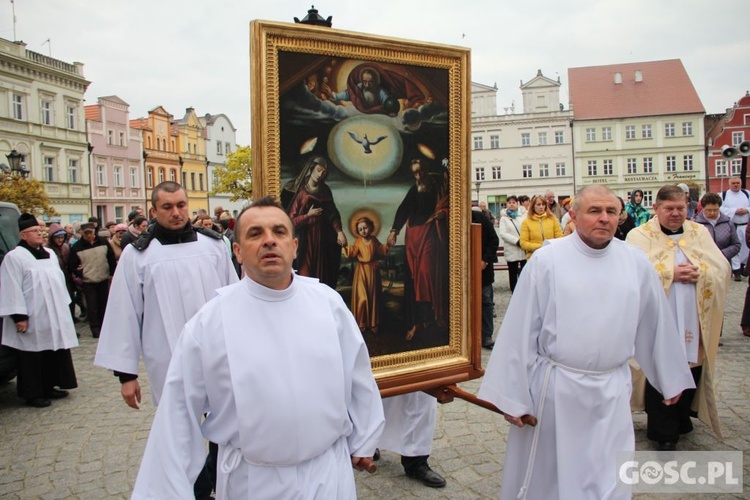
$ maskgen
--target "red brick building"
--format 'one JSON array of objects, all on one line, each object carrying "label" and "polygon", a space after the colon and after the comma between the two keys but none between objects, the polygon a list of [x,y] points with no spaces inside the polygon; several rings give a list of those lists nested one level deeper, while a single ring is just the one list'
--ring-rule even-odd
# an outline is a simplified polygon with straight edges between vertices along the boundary
[{"label": "red brick building", "polygon": [[728,188],[728,179],[735,176],[739,177],[741,168],[742,156],[738,155],[728,160],[722,156],[722,149],[725,145],[737,148],[744,141],[750,141],[750,92],[747,93],[739,100],[723,115],[708,115],[705,122],[707,153],[707,168],[709,192],[721,193]]}]

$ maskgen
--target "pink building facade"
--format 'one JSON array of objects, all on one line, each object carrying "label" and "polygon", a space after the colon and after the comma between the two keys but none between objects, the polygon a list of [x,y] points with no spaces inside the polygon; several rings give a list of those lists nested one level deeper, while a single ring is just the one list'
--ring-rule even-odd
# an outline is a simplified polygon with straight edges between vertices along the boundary
[{"label": "pink building facade", "polygon": [[93,215],[98,216],[104,225],[107,221],[127,222],[127,216],[136,206],[146,207],[145,177],[143,163],[143,143],[141,131],[130,127],[129,112],[129,104],[116,96],[108,96],[98,98],[97,104],[85,107],[88,140],[91,147],[90,158],[90,172]]}]

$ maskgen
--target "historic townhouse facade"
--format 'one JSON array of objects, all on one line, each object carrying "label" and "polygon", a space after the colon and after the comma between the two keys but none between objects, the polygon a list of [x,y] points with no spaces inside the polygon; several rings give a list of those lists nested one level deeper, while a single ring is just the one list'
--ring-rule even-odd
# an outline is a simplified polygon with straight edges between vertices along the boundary
[{"label": "historic townhouse facade", "polygon": [[514,109],[506,109],[506,114],[498,115],[496,103],[497,88],[472,83],[472,170],[471,175],[472,197],[473,201],[486,201],[493,212],[498,215],[508,195],[529,195],[542,194],[550,188],[560,199],[573,194],[573,167],[571,141],[571,130],[572,112],[562,109],[559,96],[560,82],[547,78],[539,71],[535,77],[520,86],[523,98],[523,114],[514,114]]},{"label": "historic townhouse facade", "polygon": [[190,211],[193,216],[201,209],[208,210],[208,182],[204,133],[204,128],[192,107],[188,107],[182,119],[172,123],[173,133],[178,137],[178,151],[180,155],[182,184],[187,191]]},{"label": "historic townhouse facade", "polygon": [[750,92],[746,94],[722,115],[710,122],[707,116],[706,135],[709,191],[716,193],[722,192],[728,188],[728,177],[740,177],[741,171],[742,155],[738,154],[731,158],[725,158],[722,154],[723,146],[729,146],[737,150],[744,141],[750,141]]},{"label": "historic townhouse facade", "polygon": [[146,208],[144,171],[143,166],[143,146],[141,130],[130,127],[129,104],[116,96],[99,97],[97,104],[85,107],[88,142],[92,146],[90,172],[91,186],[92,211],[104,224],[108,221],[126,222],[128,213],[138,206]]},{"label": "historic townhouse facade", "polygon": [[165,110],[161,105],[148,112],[148,117],[131,120],[130,124],[133,129],[140,130],[142,134],[143,148],[145,197],[149,207],[153,187],[164,181],[181,182],[180,167],[180,157],[178,153],[177,134],[172,128],[171,124],[173,116]]},{"label": "historic townhouse facade", "polygon": [[85,128],[83,97],[90,82],[83,77],[83,63],[67,63],[26,49],[26,44],[22,42],[13,42],[0,38],[0,162],[6,162],[6,155],[15,150],[24,156],[23,161],[32,178],[42,181],[52,204],[61,215],[56,219],[64,224],[82,220],[91,213],[88,159],[88,146]]},{"label": "historic townhouse facade", "polygon": [[644,205],[650,207],[659,188],[666,184],[684,182],[691,186],[691,193],[697,198],[705,189],[704,119],[705,110],[681,61],[671,60],[575,68],[568,69],[571,107],[573,114],[574,180],[576,189],[589,184],[605,184],[626,200],[632,189],[639,188],[644,190]]},{"label": "historic townhouse facade", "polygon": [[[228,117],[224,114],[213,115],[207,114],[199,119],[204,129],[204,133],[207,163],[208,191],[212,192],[216,183],[215,171],[216,167],[226,165],[228,155],[236,150],[236,130]],[[214,207],[220,206],[235,217],[238,215],[248,200],[230,201],[231,197],[229,193],[208,194],[209,214],[213,216]]]}]

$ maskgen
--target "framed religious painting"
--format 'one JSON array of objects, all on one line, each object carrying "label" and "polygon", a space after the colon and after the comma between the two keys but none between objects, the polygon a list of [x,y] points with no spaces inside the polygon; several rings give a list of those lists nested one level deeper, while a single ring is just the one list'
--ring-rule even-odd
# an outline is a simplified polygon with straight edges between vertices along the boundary
[{"label": "framed religious painting", "polygon": [[480,345],[474,338],[470,295],[475,278],[470,277],[469,238],[469,49],[403,40],[308,25],[255,21],[251,22],[251,93],[254,196],[276,195],[294,223],[300,247],[294,265],[298,274],[314,277],[339,292],[353,314],[370,353],[374,374],[384,396],[444,386],[481,376]]}]

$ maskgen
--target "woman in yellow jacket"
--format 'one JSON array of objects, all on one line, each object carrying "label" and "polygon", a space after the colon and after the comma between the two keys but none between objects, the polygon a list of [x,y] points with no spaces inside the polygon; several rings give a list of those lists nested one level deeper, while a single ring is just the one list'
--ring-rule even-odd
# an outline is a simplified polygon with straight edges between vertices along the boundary
[{"label": "woman in yellow jacket", "polygon": [[530,205],[532,213],[528,214],[521,227],[520,240],[520,246],[526,253],[526,259],[529,260],[535,250],[539,249],[543,244],[544,240],[562,237],[563,233],[559,221],[549,209],[547,201],[544,196],[537,195],[532,197]]}]

